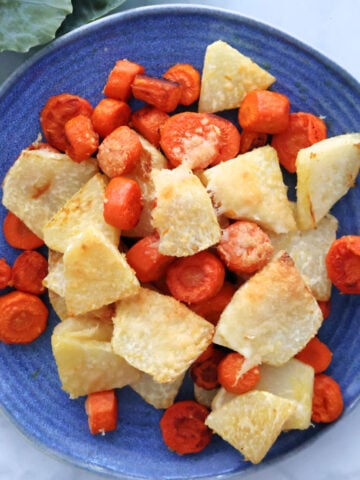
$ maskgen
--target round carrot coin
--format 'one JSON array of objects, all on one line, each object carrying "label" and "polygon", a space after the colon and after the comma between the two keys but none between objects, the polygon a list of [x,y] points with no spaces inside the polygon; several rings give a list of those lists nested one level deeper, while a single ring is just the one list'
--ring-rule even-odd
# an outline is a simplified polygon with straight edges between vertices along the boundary
[{"label": "round carrot coin", "polygon": [[223,230],[219,244],[217,246],[217,251],[227,267],[232,271],[239,274],[252,274],[259,270],[268,263],[273,253],[273,247],[268,236],[256,223],[248,221],[236,221]]},{"label": "round carrot coin", "polygon": [[206,418],[209,413],[206,407],[192,400],[186,400],[175,403],[166,410],[160,421],[160,426],[163,439],[169,449],[180,454],[187,454],[200,452],[209,444],[212,438],[212,432],[205,423]]},{"label": "round carrot coin", "polygon": [[245,393],[255,387],[260,378],[260,370],[258,366],[252,368],[240,375],[240,372],[244,362],[244,356],[236,352],[228,353],[219,364],[218,369],[218,382],[229,392],[239,394]]},{"label": "round carrot coin", "polygon": [[312,408],[312,420],[317,423],[330,423],[339,418],[343,411],[344,405],[342,394],[339,384],[331,377],[323,373],[315,374],[314,383],[314,388]]},{"label": "round carrot coin", "polygon": [[73,117],[81,114],[90,117],[92,116],[93,108],[89,102],[85,98],[68,93],[63,93],[49,98],[41,112],[40,117],[41,126],[45,137],[49,144],[59,150],[65,152],[68,145],[64,129],[65,123]]},{"label": "round carrot coin", "polygon": [[19,290],[37,295],[44,293],[45,289],[42,283],[48,272],[48,262],[46,258],[38,252],[34,250],[22,252],[16,259],[13,265],[11,281],[13,286],[18,290]]},{"label": "round carrot coin", "polygon": [[219,292],[224,282],[225,274],[225,269],[223,263],[213,254],[208,251],[203,251],[190,256],[176,259],[168,268],[166,274],[166,283],[172,295],[179,300],[190,304],[204,301],[211,298]]},{"label": "round carrot coin", "polygon": [[12,247],[23,250],[32,250],[44,245],[44,241],[35,234],[25,225],[23,221],[11,212],[9,211],[6,216],[3,223],[3,233],[6,240]]},{"label": "round carrot coin", "polygon": [[211,122],[211,118],[208,114],[193,112],[183,112],[171,116],[162,126],[160,132],[160,143],[161,147],[169,161],[175,167],[183,163],[192,169],[200,169],[205,168],[215,161],[218,157],[220,149],[222,145],[221,138],[221,130],[215,123]]},{"label": "round carrot coin", "polygon": [[333,242],[328,251],[326,258],[327,273],[332,283],[344,294],[360,294],[360,236],[354,235],[347,235],[339,238]]},{"label": "round carrot coin", "polygon": [[32,342],[42,334],[47,326],[48,310],[46,306],[38,296],[29,293],[18,291],[13,291],[1,297],[0,298],[0,341],[10,344],[24,344]]}]

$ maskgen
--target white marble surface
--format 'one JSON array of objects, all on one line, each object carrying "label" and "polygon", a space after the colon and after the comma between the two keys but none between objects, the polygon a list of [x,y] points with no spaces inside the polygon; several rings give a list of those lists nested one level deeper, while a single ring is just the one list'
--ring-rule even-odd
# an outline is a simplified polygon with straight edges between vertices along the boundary
[{"label": "white marble surface", "polygon": [[[353,76],[360,82],[360,0],[299,0],[295,2],[287,0],[209,0],[196,2],[181,1],[186,4],[195,3],[216,6],[236,11],[270,24],[294,36],[319,50],[348,71]],[[258,480],[316,480],[360,480],[360,404],[334,425],[305,449],[295,453],[267,467],[242,476],[241,479]],[[8,419],[0,413],[0,480],[104,480],[104,477],[81,470],[47,455],[40,451],[18,432]],[[0,85],[16,67],[22,64],[29,54],[18,54],[6,52],[0,54]],[[171,1],[146,1],[128,0],[118,11],[145,5],[171,3],[180,3]]]}]

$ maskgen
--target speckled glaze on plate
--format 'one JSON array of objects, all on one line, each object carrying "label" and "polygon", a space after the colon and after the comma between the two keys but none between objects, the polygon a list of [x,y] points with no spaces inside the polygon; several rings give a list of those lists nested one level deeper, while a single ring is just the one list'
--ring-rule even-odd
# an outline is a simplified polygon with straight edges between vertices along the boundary
[{"label": "speckled glaze on plate", "polygon": [[[267,25],[224,10],[198,6],[171,5],[137,9],[110,16],[62,37],[36,55],[7,81],[0,92],[0,110],[1,180],[21,150],[35,140],[39,132],[39,112],[49,96],[63,92],[69,92],[84,96],[94,105],[102,98],[102,89],[115,60],[125,57],[145,65],[149,75],[160,75],[174,62],[191,62],[201,70],[206,45],[216,40],[222,39],[252,58],[278,78],[273,88],[290,96],[293,111],[304,110],[323,115],[326,119],[329,136],[359,130],[360,110],[360,86],[350,75],[325,57],[291,37]],[[83,398],[71,401],[61,388],[50,346],[51,331],[58,320],[52,312],[47,332],[32,344],[25,346],[11,346],[0,344],[0,402],[4,410],[20,430],[43,450],[78,466],[116,478],[158,479],[233,478],[252,467],[237,451],[217,437],[201,454],[180,457],[168,450],[161,440],[159,422],[162,412],[148,405],[127,387],[118,392],[120,408],[118,430],[103,437],[89,435]],[[333,361],[329,371],[341,384],[347,412],[360,397],[360,350],[358,346],[360,296],[343,296],[334,290],[331,315],[321,327],[320,336],[334,352]],[[360,221],[359,212],[360,188],[356,187],[332,209],[340,222],[338,234],[359,233]],[[263,462],[263,466],[304,445],[311,445],[310,441],[324,429],[321,425],[304,431],[295,431],[282,434]],[[18,252],[8,247],[1,235],[0,240],[1,255],[12,262]],[[191,395],[190,383],[186,383],[178,398],[185,398]],[[6,212],[0,207],[1,223]]]}]

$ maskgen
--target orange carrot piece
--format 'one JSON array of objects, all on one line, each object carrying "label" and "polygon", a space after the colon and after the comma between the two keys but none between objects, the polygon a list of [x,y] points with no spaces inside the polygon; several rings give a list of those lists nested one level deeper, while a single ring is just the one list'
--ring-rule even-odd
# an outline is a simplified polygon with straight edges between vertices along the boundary
[{"label": "orange carrot piece", "polygon": [[246,371],[246,372],[239,376],[239,372],[240,372],[244,362],[244,356],[237,352],[231,352],[225,356],[223,360],[219,363],[218,370],[218,382],[229,392],[239,394],[245,393],[253,389],[260,379],[260,370],[258,366],[256,366]]},{"label": "orange carrot piece", "polygon": [[39,295],[45,292],[45,288],[43,285],[43,280],[46,276],[48,272],[48,260],[41,254],[34,250],[28,250],[21,253],[16,259],[13,265],[12,270],[11,284],[18,290],[36,295]]},{"label": "orange carrot piece", "polygon": [[333,242],[328,251],[326,258],[326,264],[328,276],[332,283],[338,288],[341,293],[350,294],[360,294],[360,236],[354,235],[346,235],[339,238]]},{"label": "orange carrot piece", "polygon": [[176,109],[179,103],[181,97],[182,89],[178,83],[162,78],[157,78],[142,74],[137,74],[131,86],[133,96],[138,99],[143,101],[165,112],[170,112]]},{"label": "orange carrot piece", "polygon": [[64,126],[65,135],[68,143],[66,150],[65,150],[72,160],[79,163],[86,160],[94,154],[98,148],[99,144],[99,136],[94,130],[91,119],[87,116],[80,114],[67,121]]},{"label": "orange carrot piece", "polygon": [[323,373],[315,374],[314,383],[314,390],[312,404],[312,421],[319,423],[330,423],[338,419],[341,415],[344,408],[344,404],[341,389],[338,383],[331,377]]},{"label": "orange carrot piece", "polygon": [[110,178],[122,175],[131,172],[139,161],[142,153],[142,146],[138,135],[135,131],[124,125],[117,128],[106,137],[99,146],[97,157],[100,167],[105,174]]},{"label": "orange carrot piece", "polygon": [[319,301],[317,302],[322,312],[323,318],[323,320],[327,319],[330,314],[331,308],[331,304],[330,300],[326,301]]},{"label": "orange carrot piece", "polygon": [[215,159],[211,163],[211,165],[215,165],[219,163],[233,158],[238,155],[240,149],[241,137],[240,133],[237,128],[233,123],[226,119],[215,114],[205,113],[204,115],[208,118],[209,122],[217,128],[219,129],[220,133],[219,152]]},{"label": "orange carrot piece", "polygon": [[213,344],[209,344],[213,347],[206,351],[206,355],[202,354],[200,356],[197,360],[194,361],[190,368],[190,376],[194,383],[198,386],[207,390],[211,390],[219,387],[218,376],[218,366],[221,361],[226,355],[225,351],[221,349]]},{"label": "orange carrot piece", "polygon": [[127,102],[131,96],[131,86],[137,74],[142,74],[146,71],[143,66],[135,62],[132,62],[126,59],[121,59],[116,62],[108,77],[103,90],[105,96],[115,99]]},{"label": "orange carrot piece", "polygon": [[225,269],[223,264],[215,255],[208,251],[202,251],[190,256],[178,258],[168,267],[166,274],[166,283],[172,295],[179,300],[190,304],[204,301],[214,296],[219,292],[223,285],[225,276]]},{"label": "orange carrot piece", "polygon": [[89,102],[85,98],[68,93],[63,93],[49,98],[40,114],[40,122],[45,137],[48,143],[60,151],[65,152],[68,146],[68,142],[64,130],[65,123],[73,117],[81,114],[86,116],[91,117],[93,108]]},{"label": "orange carrot piece", "polygon": [[163,415],[160,421],[160,426],[163,439],[169,449],[180,454],[188,454],[200,452],[209,444],[212,438],[212,432],[205,423],[206,418],[209,413],[208,409],[204,406],[192,400],[183,400],[175,403],[168,408]]},{"label": "orange carrot piece", "polygon": [[332,353],[328,346],[324,343],[317,337],[313,337],[302,350],[295,355],[297,359],[313,367],[315,372],[316,373],[320,373],[326,370],[330,364],[332,359]]},{"label": "orange carrot piece", "polygon": [[126,125],[129,123],[131,115],[131,107],[124,101],[111,98],[102,98],[95,107],[91,119],[94,129],[100,137],[104,138],[119,126]]},{"label": "orange carrot piece", "polygon": [[289,122],[290,106],[290,100],[286,95],[268,90],[253,90],[246,94],[240,105],[238,112],[238,119],[240,126],[244,129],[269,134],[276,134],[284,131],[287,127]]},{"label": "orange carrot piece", "polygon": [[231,299],[236,290],[235,286],[227,281],[225,281],[221,289],[216,295],[209,299],[189,306],[194,312],[201,316],[214,325],[218,323],[221,314]]},{"label": "orange carrot piece", "polygon": [[0,289],[5,289],[9,284],[11,280],[12,273],[12,269],[10,265],[7,262],[5,258],[0,258]]},{"label": "orange carrot piece", "polygon": [[14,214],[8,210],[3,223],[3,233],[5,238],[9,245],[15,248],[23,250],[32,250],[44,245],[44,241],[36,235],[25,225],[23,221]]},{"label": "orange carrot piece", "polygon": [[327,130],[325,122],[319,117],[307,112],[299,112],[295,113],[290,113],[290,119],[288,127],[282,132],[272,136],[271,145],[276,149],[281,165],[291,173],[296,172],[296,160],[297,154],[300,149],[308,147],[326,138],[327,134]]},{"label": "orange carrot piece", "polygon": [[266,145],[268,141],[268,134],[265,133],[255,132],[248,130],[243,130],[241,134],[240,149],[240,153],[245,153],[251,151],[256,148],[261,147]]},{"label": "orange carrot piece", "polygon": [[160,280],[163,275],[164,275],[167,268],[173,261],[174,257],[161,254],[158,249],[159,243],[159,238],[157,234],[151,234],[139,240],[127,251],[126,256],[128,264],[134,269],[138,279],[142,282],[151,282]]},{"label": "orange carrot piece", "polygon": [[134,112],[131,117],[131,124],[134,129],[151,143],[159,149],[160,143],[160,129],[165,122],[169,117],[167,113],[153,106],[147,105]]},{"label": "orange carrot piece", "polygon": [[85,401],[85,410],[88,417],[88,423],[91,434],[104,434],[108,432],[116,430],[117,426],[118,412],[118,402],[115,390],[111,390],[89,393]]},{"label": "orange carrot piece", "polygon": [[267,234],[254,222],[240,220],[233,223],[223,230],[220,241],[217,246],[217,251],[227,267],[232,271],[239,274],[252,274],[259,270],[268,263],[273,253],[273,247]]},{"label": "orange carrot piece", "polygon": [[193,169],[204,169],[217,160],[222,145],[220,129],[216,125],[210,121],[210,116],[204,113],[190,112],[181,112],[170,117],[163,125],[160,131],[160,145],[165,155],[171,164],[175,167],[183,163]]},{"label": "orange carrot piece", "polygon": [[15,290],[0,297],[0,341],[10,344],[24,344],[32,342],[43,333],[47,325],[48,313],[48,309],[41,299],[36,295]]},{"label": "orange carrot piece", "polygon": [[103,212],[105,221],[109,224],[114,226],[122,230],[132,229],[138,223],[142,209],[142,193],[138,184],[135,180],[125,177],[118,176],[111,179],[107,186],[105,191],[104,210]]},{"label": "orange carrot piece", "polygon": [[179,84],[182,86],[182,91],[179,104],[187,106],[198,100],[200,93],[201,81],[201,77],[200,73],[193,65],[189,64],[175,64],[168,69],[163,75],[164,79],[170,80]]}]

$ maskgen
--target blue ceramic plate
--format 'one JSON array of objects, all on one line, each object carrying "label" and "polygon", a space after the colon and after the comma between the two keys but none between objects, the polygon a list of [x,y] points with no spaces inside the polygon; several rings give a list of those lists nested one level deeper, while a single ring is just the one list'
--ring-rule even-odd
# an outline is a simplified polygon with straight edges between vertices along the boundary
[{"label": "blue ceramic plate", "polygon": [[[252,58],[278,78],[273,88],[290,96],[293,110],[304,110],[324,115],[331,135],[358,130],[360,114],[360,85],[338,66],[298,41],[268,26],[232,13],[211,8],[175,5],[134,10],[109,17],[62,37],[46,48],[21,69],[4,85],[0,98],[1,180],[21,150],[35,140],[39,131],[39,112],[49,96],[63,92],[70,92],[84,96],[95,105],[100,99],[108,73],[117,59],[125,57],[145,65],[149,74],[160,75],[173,63],[190,62],[201,70],[206,45],[221,38]],[[205,451],[197,455],[180,457],[170,452],[162,442],[159,429],[160,412],[146,404],[129,387],[119,391],[120,414],[118,430],[103,437],[92,437],[88,431],[83,398],[71,402],[61,389],[50,345],[51,332],[58,319],[53,313],[47,332],[30,346],[0,346],[0,403],[18,428],[43,449],[78,466],[119,478],[176,479],[209,478],[232,478],[250,467],[234,449],[216,437]],[[329,373],[340,382],[347,411],[354,405],[360,394],[360,351],[357,345],[360,311],[360,296],[341,296],[334,292],[331,317],[322,325],[321,336],[335,353]],[[339,235],[359,232],[360,187],[356,187],[335,206],[334,213],[340,220]],[[320,433],[322,426],[282,435],[266,457],[265,464],[297,448]],[[0,237],[1,254],[12,262],[18,252],[8,248]],[[179,396],[183,398],[190,394],[186,385]],[[1,224],[5,212],[1,209]]]}]

